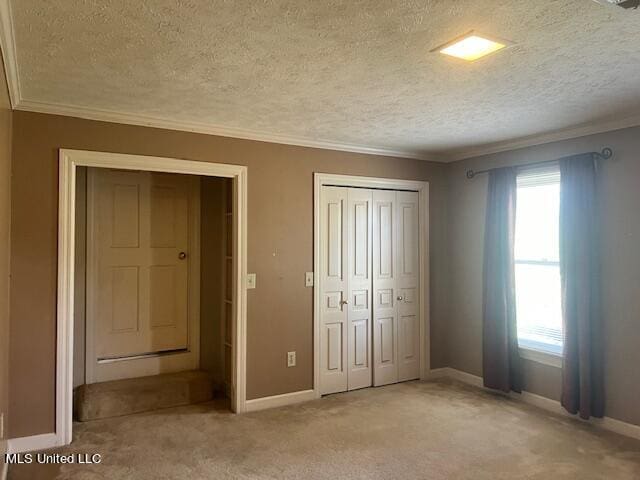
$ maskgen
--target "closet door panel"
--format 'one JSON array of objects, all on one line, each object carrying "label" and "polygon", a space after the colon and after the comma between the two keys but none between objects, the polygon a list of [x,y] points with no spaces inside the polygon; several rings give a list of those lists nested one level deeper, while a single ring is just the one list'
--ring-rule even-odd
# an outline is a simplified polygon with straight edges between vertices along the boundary
[{"label": "closet door panel", "polygon": [[420,354],[419,287],[419,194],[415,192],[397,192],[396,200],[396,213],[397,245],[396,254],[398,269],[396,278],[398,325],[398,381],[416,379],[420,377]]},{"label": "closet door panel", "polygon": [[348,389],[350,390],[372,386],[371,350],[372,298],[371,294],[372,278],[372,190],[352,188],[348,190],[348,286],[349,290],[348,319]]},{"label": "closet door panel", "polygon": [[321,278],[320,307],[320,388],[321,394],[328,394],[347,390],[348,384],[347,351],[348,343],[347,307],[348,285],[347,260],[348,256],[347,221],[347,209],[348,189],[333,187],[321,187],[321,231],[323,232],[320,245],[320,272]]},{"label": "closet door panel", "polygon": [[398,382],[398,350],[397,346],[398,330],[398,322],[396,304],[396,249],[397,235],[395,226],[396,208],[396,192],[377,190],[373,192],[373,295],[374,299],[373,312],[373,354],[374,360],[373,385],[378,386]]}]

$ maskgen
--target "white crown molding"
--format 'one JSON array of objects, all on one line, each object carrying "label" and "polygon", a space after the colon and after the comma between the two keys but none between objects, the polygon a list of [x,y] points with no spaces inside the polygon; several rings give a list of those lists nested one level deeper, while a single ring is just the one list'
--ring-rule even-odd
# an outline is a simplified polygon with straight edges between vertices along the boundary
[{"label": "white crown molding", "polygon": [[[575,419],[582,422],[589,423],[600,428],[626,436],[640,440],[640,425],[636,425],[609,417],[600,418],[592,418],[588,420],[583,420],[578,417],[567,412],[558,401],[529,392],[524,391],[520,394],[514,392],[504,395],[510,398],[521,401],[525,403],[557,414]],[[484,387],[482,377],[449,367],[444,367],[431,370],[428,376],[430,380],[441,378],[450,378],[472,386],[487,390],[494,391]]]},{"label": "white crown molding", "polygon": [[12,109],[16,107],[20,101],[21,97],[16,50],[16,46],[11,9],[10,0],[0,0],[0,48],[2,52],[4,66]]},{"label": "white crown molding", "polygon": [[640,125],[640,114],[633,115],[620,118],[610,118],[560,130],[550,133],[529,136],[518,139],[494,143],[483,146],[473,147],[466,149],[451,150],[446,152],[448,157],[447,163],[468,159],[476,157],[508,151],[565,140],[573,139],[585,136],[603,133],[620,129],[638,126]]},{"label": "white crown molding", "polygon": [[[610,119],[533,136],[471,148],[431,153],[335,142],[328,140],[289,136],[209,124],[201,122],[180,121],[129,113],[75,106],[25,100],[20,99],[12,107],[17,110],[74,117],[92,120],[206,134],[226,137],[281,144],[390,157],[415,159],[443,163],[450,163],[476,157],[592,135],[640,125],[640,114],[616,119]],[[14,72],[17,80],[17,69],[13,68]],[[18,93],[20,88],[13,88]]]},{"label": "white crown molding", "polygon": [[20,100],[14,108],[18,110],[75,117],[85,119],[182,131],[280,144],[350,152],[357,153],[432,161],[443,161],[445,155],[437,155],[407,150],[400,150],[354,144],[335,142],[328,140],[282,135],[237,128],[228,127],[200,122],[173,120],[130,113],[90,108],[85,107],[24,100]]}]

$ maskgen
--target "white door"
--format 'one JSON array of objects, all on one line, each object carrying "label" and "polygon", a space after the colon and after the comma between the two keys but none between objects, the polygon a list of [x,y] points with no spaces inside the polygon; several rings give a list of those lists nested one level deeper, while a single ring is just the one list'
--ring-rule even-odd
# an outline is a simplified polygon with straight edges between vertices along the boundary
[{"label": "white door", "polygon": [[348,189],[337,187],[323,187],[321,193],[320,218],[322,234],[320,248],[320,275],[321,281],[320,306],[320,385],[322,395],[348,390],[348,375],[347,362],[348,354],[347,331],[348,296],[347,281],[348,276],[347,271],[348,246],[347,239],[347,203]]},{"label": "white door", "polygon": [[396,191],[373,191],[373,290],[374,294],[373,313],[373,340],[374,362],[373,384],[377,386],[398,382],[398,353],[397,349],[398,329],[396,295],[396,262],[397,228],[395,228],[396,218]]},{"label": "white door", "polygon": [[352,390],[372,386],[371,349],[372,301],[371,289],[372,280],[372,190],[352,188],[348,190],[348,212],[347,216],[348,228],[348,328],[347,334],[348,348],[348,389]]},{"label": "white door", "polygon": [[376,191],[373,195],[374,201],[374,252],[373,256],[374,322],[373,338],[374,360],[374,385],[378,386],[401,381],[420,378],[420,367],[419,244],[419,194],[415,192]]},{"label": "white door", "polygon": [[320,192],[320,393],[325,394],[420,378],[419,231],[419,193],[324,186]]},{"label": "white door", "polygon": [[397,254],[396,294],[398,326],[398,382],[420,378],[420,347],[419,270],[419,194],[415,192],[397,192],[396,196]]},{"label": "white door", "polygon": [[196,319],[195,312],[190,312],[190,293],[197,285],[190,285],[190,268],[198,256],[193,246],[195,238],[190,239],[190,223],[194,223],[197,211],[190,212],[190,198],[197,184],[194,177],[172,174],[102,169],[90,169],[88,189],[87,320],[87,383],[140,376],[193,368],[197,365],[196,343],[198,339],[189,337],[198,331],[189,327]]}]

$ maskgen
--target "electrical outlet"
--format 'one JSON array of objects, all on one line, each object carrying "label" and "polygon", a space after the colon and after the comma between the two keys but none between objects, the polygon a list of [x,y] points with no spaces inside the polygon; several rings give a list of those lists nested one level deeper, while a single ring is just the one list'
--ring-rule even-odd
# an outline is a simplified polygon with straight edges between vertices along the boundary
[{"label": "electrical outlet", "polygon": [[305,275],[305,287],[310,287],[314,286],[314,277],[313,272],[306,272]]},{"label": "electrical outlet", "polygon": [[296,366],[296,352],[294,351],[290,352],[287,352],[287,367],[292,367]]}]

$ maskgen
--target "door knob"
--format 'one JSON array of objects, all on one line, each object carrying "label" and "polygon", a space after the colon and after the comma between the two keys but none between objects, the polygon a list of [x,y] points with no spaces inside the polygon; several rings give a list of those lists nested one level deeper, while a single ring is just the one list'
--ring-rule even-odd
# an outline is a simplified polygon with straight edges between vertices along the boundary
[{"label": "door knob", "polygon": [[178,254],[178,258],[181,260],[184,260],[187,256],[186,252],[181,252]]},{"label": "door knob", "polygon": [[345,305],[349,303],[348,302],[347,300],[341,300],[340,303],[341,305]]},{"label": "door knob", "polygon": [[403,296],[397,296],[397,300],[400,301],[404,300],[403,299]]}]

